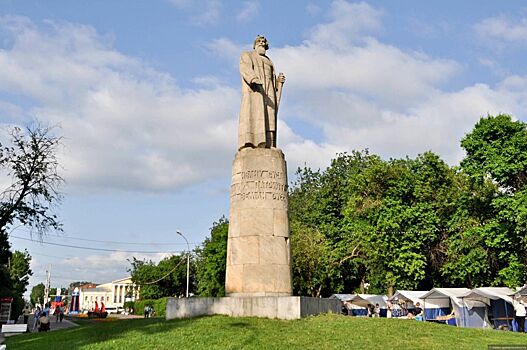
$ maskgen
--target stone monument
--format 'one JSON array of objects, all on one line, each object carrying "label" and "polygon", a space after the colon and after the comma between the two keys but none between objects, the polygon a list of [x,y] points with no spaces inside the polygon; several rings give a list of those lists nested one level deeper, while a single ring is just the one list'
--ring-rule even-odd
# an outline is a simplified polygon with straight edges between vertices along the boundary
[{"label": "stone monument", "polygon": [[276,146],[277,124],[277,115],[282,88],[286,77],[282,74],[276,75],[273,63],[265,54],[269,46],[266,38],[259,35],[254,42],[253,51],[241,53],[240,70],[242,90],[238,137],[238,150],[232,168],[232,179],[230,205],[230,217],[227,252],[226,281],[225,288],[227,296],[292,296],[288,213],[287,172],[284,154]]},{"label": "stone monument", "polygon": [[230,203],[230,217],[228,238],[225,287],[227,298],[168,298],[167,303],[166,319],[218,314],[233,316],[252,316],[285,319],[296,319],[325,312],[340,313],[340,300],[292,296],[288,209],[287,172],[284,154],[276,147],[277,133],[277,115],[285,76],[281,74],[276,75],[273,63],[265,54],[269,47],[266,37],[259,35],[254,42],[252,51],[241,53],[240,68],[242,88],[242,99],[240,112],[238,136],[238,149],[233,164]]}]

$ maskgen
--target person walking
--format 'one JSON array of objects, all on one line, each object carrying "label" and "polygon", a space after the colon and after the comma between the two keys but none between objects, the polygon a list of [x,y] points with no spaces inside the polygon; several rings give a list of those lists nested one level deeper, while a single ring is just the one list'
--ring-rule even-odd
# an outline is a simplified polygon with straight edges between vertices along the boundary
[{"label": "person walking", "polygon": [[149,318],[150,313],[150,309],[149,305],[145,305],[144,310],[144,318]]},{"label": "person walking", "polygon": [[55,309],[56,323],[60,322],[58,321],[62,322],[63,316],[63,311],[61,306],[59,305],[57,305]]},{"label": "person walking", "polygon": [[515,312],[515,320],[518,326],[518,332],[523,333],[525,332],[525,320],[527,312],[526,311],[526,306],[522,299],[520,295],[518,293],[513,301],[513,305]]},{"label": "person walking", "polygon": [[24,324],[27,324],[28,322],[29,316],[31,312],[30,311],[27,305],[26,303],[22,311]]},{"label": "person walking", "polygon": [[33,329],[33,330],[36,329],[38,322],[38,321],[40,317],[42,312],[40,306],[37,306],[34,312]]}]

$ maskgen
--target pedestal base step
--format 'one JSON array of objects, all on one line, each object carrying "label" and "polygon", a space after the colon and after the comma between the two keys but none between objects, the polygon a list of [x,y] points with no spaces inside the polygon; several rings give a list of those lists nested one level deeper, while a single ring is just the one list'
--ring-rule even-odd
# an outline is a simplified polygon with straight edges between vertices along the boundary
[{"label": "pedestal base step", "polygon": [[206,315],[214,315],[218,314],[239,317],[260,317],[265,318],[291,320],[313,315],[324,313],[340,313],[341,303],[338,299],[332,299],[292,296],[263,296],[261,297],[235,297],[213,298],[169,298],[167,302],[166,319],[188,318]]}]

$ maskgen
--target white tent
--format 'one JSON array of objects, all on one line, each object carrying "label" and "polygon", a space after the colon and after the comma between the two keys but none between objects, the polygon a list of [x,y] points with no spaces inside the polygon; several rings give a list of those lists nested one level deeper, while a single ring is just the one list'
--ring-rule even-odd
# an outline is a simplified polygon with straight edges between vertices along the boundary
[{"label": "white tent", "polygon": [[516,294],[513,290],[507,287],[480,287],[472,290],[468,293],[462,297],[466,302],[472,300],[480,301],[486,304],[486,305],[490,305],[490,300],[495,300],[502,299],[509,303],[512,303],[512,299],[511,295]]},{"label": "white tent", "polygon": [[367,316],[367,308],[369,304],[374,305],[378,303],[381,309],[386,309],[387,305],[386,304],[387,297],[385,296],[369,294],[334,294],[329,297],[331,299],[338,299],[345,305],[348,310],[348,314],[356,316]]},{"label": "white tent", "polygon": [[419,302],[421,306],[423,303],[422,296],[426,294],[429,291],[416,291],[402,290],[398,290],[394,295],[387,299],[390,301],[394,301],[403,300],[408,303],[408,302],[412,303],[413,307],[417,302]]},{"label": "white tent", "polygon": [[434,288],[422,296],[425,320],[435,320],[439,316],[444,316],[450,314],[450,310],[455,310],[455,315],[456,325],[461,325],[461,318],[463,305],[461,297],[469,293],[471,291],[466,288]]},{"label": "white tent", "polygon": [[[484,303],[486,306],[482,325],[480,326],[485,328],[489,326],[489,312],[491,316],[490,319],[494,324],[494,328],[498,328],[501,324],[506,324],[510,327],[512,327],[512,320],[514,313],[512,306],[512,299],[511,295],[515,293],[512,289],[505,287],[481,287],[474,289],[462,297],[464,304],[470,312],[474,302]],[[466,317],[464,322],[466,327],[478,327],[478,323],[474,317]]]},{"label": "white tent", "polygon": [[521,295],[522,296],[527,296],[527,284],[526,284],[522,287],[521,287],[515,292],[512,294],[516,294],[516,293]]},{"label": "white tent", "polygon": [[393,304],[391,309],[392,313],[392,317],[397,318],[407,317],[409,310],[415,309],[415,304],[419,303],[421,307],[423,303],[421,297],[428,292],[426,291],[418,291],[403,290],[399,290],[387,300]]},{"label": "white tent", "polygon": [[342,302],[345,302],[350,300],[356,295],[352,294],[334,294],[330,296],[329,299],[338,299]]},{"label": "white tent", "polygon": [[357,294],[352,297],[353,298],[348,301],[352,303],[352,304],[363,307],[367,307],[370,304],[374,305],[379,304],[380,308],[386,308],[387,306],[386,302],[388,298],[384,295],[364,294]]}]

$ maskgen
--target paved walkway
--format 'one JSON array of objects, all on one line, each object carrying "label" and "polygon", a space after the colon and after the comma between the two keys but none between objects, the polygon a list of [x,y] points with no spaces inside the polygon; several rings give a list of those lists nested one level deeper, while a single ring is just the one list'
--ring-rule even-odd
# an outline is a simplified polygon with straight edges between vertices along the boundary
[{"label": "paved walkway", "polygon": [[[78,326],[78,325],[64,318],[62,322],[56,322],[56,318],[52,315],[50,322],[50,331],[54,331]],[[28,328],[30,332],[38,332],[38,328],[33,329],[34,321],[34,316],[30,314],[28,321]],[[2,344],[4,340],[5,335],[0,332],[0,344]],[[23,316],[20,316],[16,324],[23,324]],[[7,334],[7,336],[12,336],[17,335],[22,333],[17,333],[13,334]]]},{"label": "paved walkway", "polygon": [[[56,317],[51,315],[50,320],[50,331],[54,331],[73,327],[78,326],[78,325],[64,318],[62,322],[56,322]],[[38,328],[33,329],[34,321],[34,316],[30,314],[28,322],[28,327],[31,333],[32,332],[38,332]],[[23,322],[23,316],[20,316],[20,317],[17,322],[17,324],[22,324]]]}]

